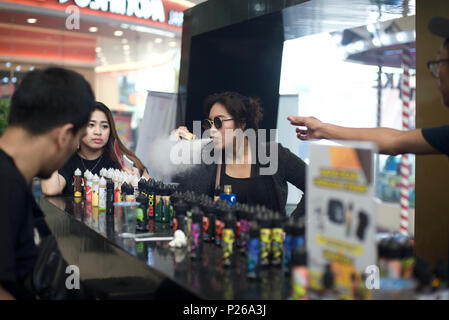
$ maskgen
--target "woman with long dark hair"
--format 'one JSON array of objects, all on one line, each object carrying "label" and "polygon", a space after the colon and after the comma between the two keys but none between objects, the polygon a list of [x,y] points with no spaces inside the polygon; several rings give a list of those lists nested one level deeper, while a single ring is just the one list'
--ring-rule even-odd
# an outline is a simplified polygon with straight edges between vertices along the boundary
[{"label": "woman with long dark hair", "polygon": [[[81,138],[78,150],[75,153],[64,166],[53,174],[49,179],[41,181],[42,191],[45,195],[56,195],[61,194],[73,195],[73,185],[72,187],[74,172],[78,167],[83,173],[87,170],[97,175],[102,168],[113,168],[122,170],[148,178],[150,177],[145,167],[132,151],[126,148],[119,138],[116,129],[112,113],[107,106],[102,103],[97,101],[87,126],[85,136]],[[123,164],[123,155],[125,155],[134,162],[134,169],[130,172]]]}]

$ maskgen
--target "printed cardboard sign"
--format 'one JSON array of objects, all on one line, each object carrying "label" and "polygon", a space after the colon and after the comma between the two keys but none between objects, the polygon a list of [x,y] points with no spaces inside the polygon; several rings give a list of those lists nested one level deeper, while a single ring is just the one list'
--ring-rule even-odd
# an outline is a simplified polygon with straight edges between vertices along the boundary
[{"label": "printed cardboard sign", "polygon": [[327,264],[330,263],[335,276],[335,285],[337,290],[342,293],[342,297],[351,297],[351,283],[356,277],[360,282],[360,274],[364,272],[367,266],[375,264],[377,257],[375,237],[376,223],[373,181],[373,153],[377,150],[373,143],[357,142],[342,142],[338,141],[338,145],[331,142],[326,144],[318,143],[310,143],[310,162],[307,178],[307,192],[306,196],[307,206],[307,239],[308,259],[310,274],[310,284],[313,289],[321,289],[321,278]]}]

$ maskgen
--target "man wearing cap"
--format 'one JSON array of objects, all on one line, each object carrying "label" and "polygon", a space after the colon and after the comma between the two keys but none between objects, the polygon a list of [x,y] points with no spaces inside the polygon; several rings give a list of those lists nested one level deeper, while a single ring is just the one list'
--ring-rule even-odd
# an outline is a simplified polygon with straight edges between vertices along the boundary
[{"label": "man wearing cap", "polygon": [[[309,117],[289,116],[288,119],[292,125],[304,126],[307,129],[296,128],[297,136],[300,140],[321,139],[355,140],[372,141],[378,145],[379,153],[394,155],[407,153],[424,154],[445,154],[449,156],[449,125],[411,130],[405,131],[382,127],[376,128],[348,128],[322,122],[314,117]],[[438,60],[434,61],[430,61],[427,65],[433,76],[438,79],[438,84],[443,104],[449,108],[449,19],[438,17],[433,17],[429,24],[429,29],[432,33],[445,39],[440,48]]]}]

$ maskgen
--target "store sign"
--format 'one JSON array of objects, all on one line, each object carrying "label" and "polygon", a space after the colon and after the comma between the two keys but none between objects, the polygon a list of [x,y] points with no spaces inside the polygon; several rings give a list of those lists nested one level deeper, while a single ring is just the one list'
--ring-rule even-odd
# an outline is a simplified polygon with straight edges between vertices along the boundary
[{"label": "store sign", "polygon": [[[131,17],[136,17],[140,19],[149,19],[163,23],[166,22],[166,17],[164,5],[162,0],[73,0],[74,4],[82,8],[88,8],[92,10],[107,12],[115,14],[124,15]],[[169,11],[169,19],[167,22],[170,25],[181,27],[183,20],[183,12],[173,11]],[[70,1],[68,0],[59,0],[59,4],[64,4]]]},{"label": "store sign", "polygon": [[374,144],[366,142],[344,142],[344,145],[326,145],[315,143],[310,144],[310,164],[307,177],[307,193],[306,197],[307,205],[307,247],[309,255],[310,285],[315,289],[320,289],[321,281],[326,266],[329,262],[335,275],[335,284],[343,298],[350,298],[353,274],[361,280],[361,275],[368,267],[376,264],[377,259],[375,234],[376,230],[376,220],[373,181],[374,172],[373,167],[373,155],[376,149]]}]

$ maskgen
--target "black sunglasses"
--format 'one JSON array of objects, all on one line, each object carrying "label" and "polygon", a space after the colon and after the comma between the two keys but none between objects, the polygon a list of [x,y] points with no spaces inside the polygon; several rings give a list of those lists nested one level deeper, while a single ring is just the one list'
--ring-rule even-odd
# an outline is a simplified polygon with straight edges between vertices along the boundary
[{"label": "black sunglasses", "polygon": [[227,121],[233,120],[232,118],[228,119],[222,119],[218,117],[215,117],[213,120],[209,119],[208,118],[203,120],[203,128],[205,129],[209,129],[214,125],[216,129],[220,129],[222,126],[222,122]]}]

